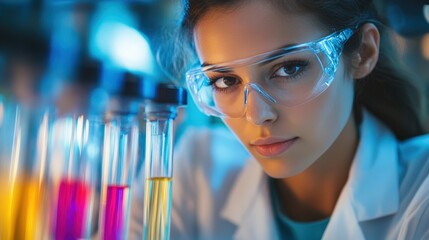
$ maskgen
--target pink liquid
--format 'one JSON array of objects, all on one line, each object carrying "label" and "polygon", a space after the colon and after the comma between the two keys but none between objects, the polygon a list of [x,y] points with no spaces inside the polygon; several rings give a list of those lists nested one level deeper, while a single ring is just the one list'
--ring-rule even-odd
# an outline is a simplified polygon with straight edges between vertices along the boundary
[{"label": "pink liquid", "polygon": [[90,189],[88,185],[80,181],[74,180],[63,180],[60,184],[59,188],[55,232],[55,240],[72,240],[85,237],[85,229],[87,225],[87,215],[89,200]]},{"label": "pink liquid", "polygon": [[109,185],[107,188],[107,193],[105,213],[104,228],[104,233],[103,240],[108,240],[125,239],[125,225],[127,205],[128,198],[129,188],[128,186],[121,186]]}]

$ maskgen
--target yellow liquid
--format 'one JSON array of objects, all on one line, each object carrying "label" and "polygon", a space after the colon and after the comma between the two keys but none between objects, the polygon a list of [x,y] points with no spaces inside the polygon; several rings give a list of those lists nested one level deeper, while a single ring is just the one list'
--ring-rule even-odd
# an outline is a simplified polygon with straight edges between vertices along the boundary
[{"label": "yellow liquid", "polygon": [[144,239],[149,240],[169,240],[170,225],[171,203],[171,197],[172,183],[171,178],[150,178],[146,180],[146,186],[145,207],[144,211],[145,213],[145,218]]},{"label": "yellow liquid", "polygon": [[20,205],[17,214],[15,225],[15,239],[29,240],[36,239],[40,238],[42,222],[40,218],[41,202],[41,198],[43,195],[42,188],[40,188],[38,181],[31,180],[33,181],[27,181],[24,185],[23,191],[21,195]]},{"label": "yellow liquid", "polygon": [[0,194],[0,211],[1,215],[0,220],[0,240],[6,240],[19,239],[25,240],[36,239],[40,236],[41,228],[40,229],[41,222],[39,218],[41,198],[42,194],[41,190],[37,181],[28,181],[18,180],[11,184],[2,184],[6,181],[1,182],[2,191],[5,191]]},{"label": "yellow liquid", "polygon": [[[0,179],[1,194],[0,195],[0,215],[1,213],[0,222],[0,239],[5,240],[10,240],[14,239],[14,235],[15,223],[18,209],[19,205],[19,201],[21,192],[21,183],[18,181],[12,183],[8,181],[7,177],[5,177]],[[5,176],[9,176],[6,173]]]}]

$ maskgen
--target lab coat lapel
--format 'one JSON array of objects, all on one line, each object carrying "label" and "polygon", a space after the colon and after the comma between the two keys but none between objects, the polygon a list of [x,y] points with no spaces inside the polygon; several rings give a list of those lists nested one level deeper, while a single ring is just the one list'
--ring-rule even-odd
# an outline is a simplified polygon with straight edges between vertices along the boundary
[{"label": "lab coat lapel", "polygon": [[349,174],[349,178],[339,198],[326,230],[322,239],[365,239],[360,224],[360,222],[376,219],[395,213],[399,207],[399,192],[397,140],[390,131],[369,113],[365,112],[363,121],[361,127],[361,139]]},{"label": "lab coat lapel", "polygon": [[268,186],[267,177],[255,160],[251,159],[235,182],[225,206],[224,207],[221,214],[224,218],[237,226],[237,228],[234,234],[234,239],[240,240],[257,239],[267,239],[274,240],[278,239],[276,232],[276,227],[272,212]]},{"label": "lab coat lapel", "polygon": [[350,199],[350,192],[346,190],[342,192],[339,199],[335,210],[330,220],[322,238],[322,240],[341,239],[352,239],[356,240],[365,239],[357,218],[355,214],[355,210]]}]

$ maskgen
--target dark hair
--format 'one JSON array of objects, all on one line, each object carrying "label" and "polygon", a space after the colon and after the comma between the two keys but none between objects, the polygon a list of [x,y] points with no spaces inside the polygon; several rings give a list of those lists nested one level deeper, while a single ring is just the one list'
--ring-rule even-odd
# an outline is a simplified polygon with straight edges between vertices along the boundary
[{"label": "dark hair", "polygon": [[[368,76],[355,81],[355,92],[354,111],[357,121],[361,120],[361,111],[362,105],[387,125],[394,133],[398,139],[405,139],[425,133],[423,122],[424,111],[422,94],[410,75],[407,75],[399,57],[395,53],[389,31],[384,25],[378,16],[375,6],[371,0],[268,0],[273,4],[282,8],[286,11],[299,11],[313,13],[326,26],[329,31],[339,30],[348,27],[358,26],[366,22],[373,22],[380,31],[380,47],[379,58],[374,70]],[[193,40],[193,29],[200,18],[209,10],[215,8],[230,9],[246,2],[242,0],[187,0],[185,6],[185,12],[181,22],[179,38],[181,44],[176,46],[184,55],[176,55],[174,67],[182,70],[189,67],[190,60],[195,59]],[[349,58],[359,47],[361,43],[359,31],[345,46],[344,55]],[[182,77],[185,72],[181,71]]]}]

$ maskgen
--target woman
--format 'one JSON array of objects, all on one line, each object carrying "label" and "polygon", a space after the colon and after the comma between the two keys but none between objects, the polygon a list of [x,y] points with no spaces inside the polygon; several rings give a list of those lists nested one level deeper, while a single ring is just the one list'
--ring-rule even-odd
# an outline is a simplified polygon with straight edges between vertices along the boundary
[{"label": "woman", "polygon": [[[229,1],[189,0],[182,24],[184,35],[195,51],[200,63],[186,73],[189,91],[200,109],[209,115],[220,117],[257,161],[250,161],[232,178],[226,178],[220,188],[212,188],[210,157],[196,159],[194,151],[204,151],[195,138],[190,145],[184,139],[177,152],[173,202],[172,239],[425,239],[429,238],[429,136],[424,134],[421,119],[421,104],[417,90],[394,60],[386,29],[379,22],[372,1],[362,0],[331,1],[327,0],[275,0]],[[237,169],[224,165],[225,177]]]}]

